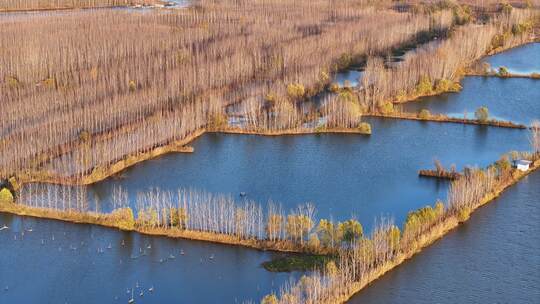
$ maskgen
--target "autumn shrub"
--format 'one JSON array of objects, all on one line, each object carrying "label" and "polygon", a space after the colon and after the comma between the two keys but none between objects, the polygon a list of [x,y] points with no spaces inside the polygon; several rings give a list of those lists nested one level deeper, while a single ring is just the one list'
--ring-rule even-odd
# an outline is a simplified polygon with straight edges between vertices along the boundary
[{"label": "autumn shrub", "polygon": [[459,210],[457,215],[459,223],[460,222],[464,222],[469,219],[471,212],[471,208],[469,207],[464,207]]},{"label": "autumn shrub", "polygon": [[303,85],[301,84],[296,83],[292,83],[287,86],[287,93],[289,97],[293,100],[297,100],[302,99],[305,95],[306,91]]},{"label": "autumn shrub", "polygon": [[429,77],[423,75],[417,85],[416,90],[417,94],[422,95],[427,95],[432,93],[433,91],[433,84]]},{"label": "autumn shrub", "polygon": [[14,202],[14,198],[13,195],[10,190],[6,188],[2,188],[2,190],[0,190],[0,204],[10,204]]},{"label": "autumn shrub", "polygon": [[418,114],[418,118],[423,119],[428,119],[431,115],[430,111],[426,109],[421,109],[423,110],[420,110]]},{"label": "autumn shrub", "polygon": [[10,76],[6,76],[5,79],[5,81],[9,88],[10,87],[17,87],[19,85],[19,81],[16,77]]},{"label": "autumn shrub", "polygon": [[120,229],[127,230],[133,230],[135,226],[135,221],[133,212],[131,208],[127,207],[123,208],[116,209],[111,213],[111,217],[113,217],[118,225]]},{"label": "autumn shrub", "polygon": [[482,106],[475,111],[475,117],[478,121],[483,122],[487,122],[489,118],[489,111],[487,107],[483,106]]},{"label": "autumn shrub", "polygon": [[381,112],[383,114],[390,114],[394,112],[394,108],[392,103],[390,102],[385,102],[387,103],[380,104],[379,107],[379,112]]},{"label": "autumn shrub", "polygon": [[456,92],[460,91],[462,87],[459,83],[448,80],[449,79],[442,79],[438,80],[435,85],[435,90],[437,93],[450,92]]},{"label": "autumn shrub", "polygon": [[329,91],[333,93],[338,93],[340,89],[340,88],[339,84],[335,83],[331,83],[329,87]]},{"label": "autumn shrub", "polygon": [[261,304],[279,304],[277,296],[274,294],[268,294],[270,295],[266,295],[261,301]]},{"label": "autumn shrub", "polygon": [[371,134],[372,132],[371,125],[369,123],[365,122],[361,122],[358,127],[359,131],[363,134]]}]

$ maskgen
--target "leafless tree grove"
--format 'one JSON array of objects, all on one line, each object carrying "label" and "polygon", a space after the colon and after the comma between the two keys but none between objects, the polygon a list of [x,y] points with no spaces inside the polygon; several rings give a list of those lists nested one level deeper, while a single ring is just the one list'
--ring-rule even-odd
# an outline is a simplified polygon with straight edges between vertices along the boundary
[{"label": "leafless tree grove", "polygon": [[372,7],[367,0],[348,0],[336,2],[328,0],[306,1],[277,0],[223,1],[201,0],[190,9],[160,11],[144,14],[127,11],[84,11],[1,16],[0,25],[0,97],[2,104],[0,119],[0,178],[23,174],[53,176],[81,176],[108,166],[121,159],[149,151],[158,146],[187,137],[195,131],[223,119],[225,106],[244,101],[245,117],[260,129],[288,128],[298,126],[301,120],[296,102],[316,93],[329,81],[331,73],[366,55],[383,53],[406,42],[415,41],[417,33],[446,28],[452,23],[452,12],[442,11],[426,14],[402,13],[382,7]]},{"label": "leafless tree grove", "polygon": [[146,0],[3,0],[0,4],[0,11],[4,10],[8,11],[27,10],[59,9],[74,8],[84,8],[107,7],[113,7],[124,6],[157,2],[158,1]]}]

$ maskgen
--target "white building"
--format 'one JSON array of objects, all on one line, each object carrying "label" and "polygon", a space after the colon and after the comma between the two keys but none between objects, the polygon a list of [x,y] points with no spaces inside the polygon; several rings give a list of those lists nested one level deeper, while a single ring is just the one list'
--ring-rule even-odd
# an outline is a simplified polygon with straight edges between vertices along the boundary
[{"label": "white building", "polygon": [[515,163],[515,167],[519,170],[524,172],[529,170],[530,165],[532,162],[528,160],[516,160]]}]

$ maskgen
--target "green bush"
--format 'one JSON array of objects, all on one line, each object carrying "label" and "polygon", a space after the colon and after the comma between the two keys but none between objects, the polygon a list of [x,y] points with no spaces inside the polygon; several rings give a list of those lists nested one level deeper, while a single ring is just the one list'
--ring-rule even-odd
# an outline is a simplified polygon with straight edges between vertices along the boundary
[{"label": "green bush", "polygon": [[418,117],[421,119],[428,119],[431,115],[430,111],[426,109],[422,109],[418,114]]},{"label": "green bush", "polygon": [[487,107],[483,106],[482,106],[475,111],[475,117],[478,121],[483,122],[487,122],[489,118],[489,111]]},{"label": "green bush", "polygon": [[509,76],[510,73],[509,72],[507,68],[503,66],[499,67],[497,75],[501,77],[505,77]]},{"label": "green bush", "polygon": [[14,198],[13,195],[9,189],[5,188],[4,187],[1,191],[0,189],[0,204],[10,204],[14,202]]},{"label": "green bush", "polygon": [[357,240],[363,236],[363,227],[358,221],[351,219],[344,222],[340,223],[339,222],[338,228],[340,231],[342,236],[342,240],[346,242],[352,242],[356,240]]}]

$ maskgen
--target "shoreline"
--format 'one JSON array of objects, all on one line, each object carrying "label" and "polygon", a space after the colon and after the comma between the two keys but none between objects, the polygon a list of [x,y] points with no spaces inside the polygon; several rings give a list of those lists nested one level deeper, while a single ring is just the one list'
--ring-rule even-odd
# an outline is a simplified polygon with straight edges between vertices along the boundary
[{"label": "shoreline", "polygon": [[377,117],[391,119],[395,119],[410,120],[431,122],[463,124],[485,126],[499,127],[503,128],[524,129],[528,129],[528,127],[522,124],[519,124],[509,121],[490,120],[483,122],[476,119],[470,119],[450,117],[440,114],[433,114],[429,117],[423,118],[418,117],[416,113],[411,113],[403,112],[401,113],[392,113],[388,114],[376,113],[365,114],[364,117]]},{"label": "shoreline", "polygon": [[125,232],[132,232],[150,236],[157,236],[178,239],[207,242],[218,244],[243,247],[261,251],[268,251],[286,253],[309,254],[316,254],[323,255],[329,253],[324,251],[318,252],[314,252],[306,246],[300,246],[290,241],[276,241],[252,239],[245,239],[232,235],[204,231],[200,231],[185,229],[177,229],[142,227],[127,228],[115,218],[113,214],[104,214],[92,212],[60,211],[43,208],[26,206],[15,203],[4,205],[0,205],[0,213],[12,214],[19,216],[66,222],[81,225],[94,225]]},{"label": "shoreline", "polygon": [[201,136],[207,133],[267,136],[304,135],[327,134],[341,134],[364,135],[370,134],[359,129],[333,128],[321,130],[309,129],[291,129],[271,131],[263,131],[249,130],[238,128],[203,128],[196,131],[192,134],[181,140],[159,146],[148,152],[131,155],[126,156],[105,168],[96,167],[91,170],[91,173],[85,175],[81,178],[76,176],[72,177],[46,176],[40,178],[38,173],[27,176],[22,175],[17,177],[17,181],[19,185],[27,183],[46,183],[64,185],[90,185],[102,181],[115,175],[128,168],[145,161],[170,153],[194,153],[194,148],[188,145]]},{"label": "shoreline", "polygon": [[[213,243],[244,247],[262,251],[270,251],[287,253],[316,254],[320,255],[329,254],[328,251],[315,252],[309,249],[306,244],[300,245],[291,241],[276,241],[252,239],[243,239],[238,236],[211,232],[180,229],[141,227],[135,226],[126,228],[123,222],[118,220],[113,213],[105,214],[90,212],[60,211],[34,207],[30,207],[14,203],[0,205],[0,213],[7,213],[22,216],[54,220],[86,225],[96,225],[121,231],[135,232],[140,234],[209,242]],[[371,271],[367,278],[358,283],[358,287],[354,287],[352,292],[347,298],[331,303],[343,303],[356,293],[387,272],[413,256],[442,237],[448,232],[459,225],[459,221],[456,215],[452,214],[445,217],[442,221],[431,228],[427,234],[419,236],[416,245],[409,251],[401,253],[393,260]],[[540,159],[533,163],[528,171],[524,172],[516,170],[512,173],[512,178],[507,182],[486,195],[478,206],[471,209],[471,214],[477,209],[499,197],[504,191],[517,183],[523,178],[540,168]]]},{"label": "shoreline", "polygon": [[520,78],[525,79],[540,80],[540,74],[539,72],[535,72],[530,74],[519,74],[511,73],[503,75],[499,75],[498,73],[482,72],[468,72],[464,75],[467,77],[482,77],[487,78],[492,77],[504,79],[511,78]]}]

